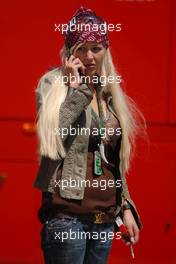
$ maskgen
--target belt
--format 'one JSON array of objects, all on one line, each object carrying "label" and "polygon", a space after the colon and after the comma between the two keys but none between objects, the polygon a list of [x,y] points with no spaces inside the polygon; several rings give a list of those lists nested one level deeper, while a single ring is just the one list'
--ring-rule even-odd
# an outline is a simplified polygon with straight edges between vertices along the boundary
[{"label": "belt", "polygon": [[66,218],[71,218],[75,217],[81,220],[84,220],[93,223],[97,224],[108,223],[114,223],[115,219],[115,217],[104,212],[92,213],[87,214],[83,214],[69,213],[71,212],[67,213],[57,212],[51,217]]}]

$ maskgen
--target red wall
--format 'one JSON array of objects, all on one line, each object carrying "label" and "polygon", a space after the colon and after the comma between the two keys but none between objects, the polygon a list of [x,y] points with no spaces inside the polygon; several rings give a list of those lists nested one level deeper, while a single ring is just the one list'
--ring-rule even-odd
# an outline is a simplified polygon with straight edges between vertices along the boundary
[{"label": "red wall", "polygon": [[[54,31],[54,24],[66,23],[80,5],[84,5],[93,9],[109,23],[122,24],[122,32],[110,32],[111,48],[115,63],[124,80],[123,85],[125,90],[137,103],[147,120],[150,142],[149,146],[144,141],[139,141],[135,158],[127,180],[132,197],[136,204],[141,216],[144,227],[140,235],[140,241],[135,247],[136,258],[134,263],[176,263],[175,245],[176,241],[176,200],[175,196],[176,146],[176,92],[175,88],[176,80],[175,68],[176,56],[176,4],[174,0],[139,0],[79,1],[32,1],[15,0],[1,3],[0,11],[1,65],[1,88],[0,131],[1,138],[0,151],[0,198],[1,202],[0,223],[1,228],[0,237],[0,263],[43,263],[40,248],[40,225],[37,219],[37,209],[40,204],[41,194],[32,185],[37,171],[36,138],[34,126],[36,114],[35,109],[35,97],[34,90],[41,75],[49,68],[59,64],[59,51],[63,43],[63,39],[60,33]],[[110,257],[109,264],[122,263],[131,263],[130,250],[120,241],[114,241]]]}]

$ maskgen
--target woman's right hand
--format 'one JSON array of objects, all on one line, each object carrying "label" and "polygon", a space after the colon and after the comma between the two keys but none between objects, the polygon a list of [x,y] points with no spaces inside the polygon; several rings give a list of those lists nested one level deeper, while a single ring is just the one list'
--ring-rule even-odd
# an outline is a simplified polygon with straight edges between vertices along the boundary
[{"label": "woman's right hand", "polygon": [[84,76],[85,71],[85,67],[79,58],[74,57],[76,56],[71,55],[69,59],[67,58],[65,59],[64,70],[64,76],[65,74],[68,78],[68,85],[74,88],[78,88],[80,86],[81,82],[81,80],[80,75],[78,70],[80,69],[80,70]]}]

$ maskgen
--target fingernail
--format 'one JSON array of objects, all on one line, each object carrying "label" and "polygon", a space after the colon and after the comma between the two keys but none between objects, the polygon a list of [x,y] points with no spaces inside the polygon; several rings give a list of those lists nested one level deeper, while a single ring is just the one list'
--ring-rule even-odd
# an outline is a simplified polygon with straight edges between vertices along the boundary
[{"label": "fingernail", "polygon": [[133,244],[135,243],[135,241],[134,237],[130,237],[132,238],[130,239]]}]

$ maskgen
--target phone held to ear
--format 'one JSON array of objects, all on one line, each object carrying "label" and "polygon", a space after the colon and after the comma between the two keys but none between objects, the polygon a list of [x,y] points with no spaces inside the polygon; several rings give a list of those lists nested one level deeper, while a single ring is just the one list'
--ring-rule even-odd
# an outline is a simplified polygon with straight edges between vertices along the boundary
[{"label": "phone held to ear", "polygon": [[[84,76],[84,74],[82,72],[81,68],[79,68],[78,71],[80,77]],[[68,61],[71,55],[70,53],[67,53],[67,57]],[[85,83],[85,82],[84,78],[82,78],[80,79],[81,83]]]},{"label": "phone held to ear", "polygon": [[83,76],[81,69],[78,69],[79,75],[82,76]]}]

